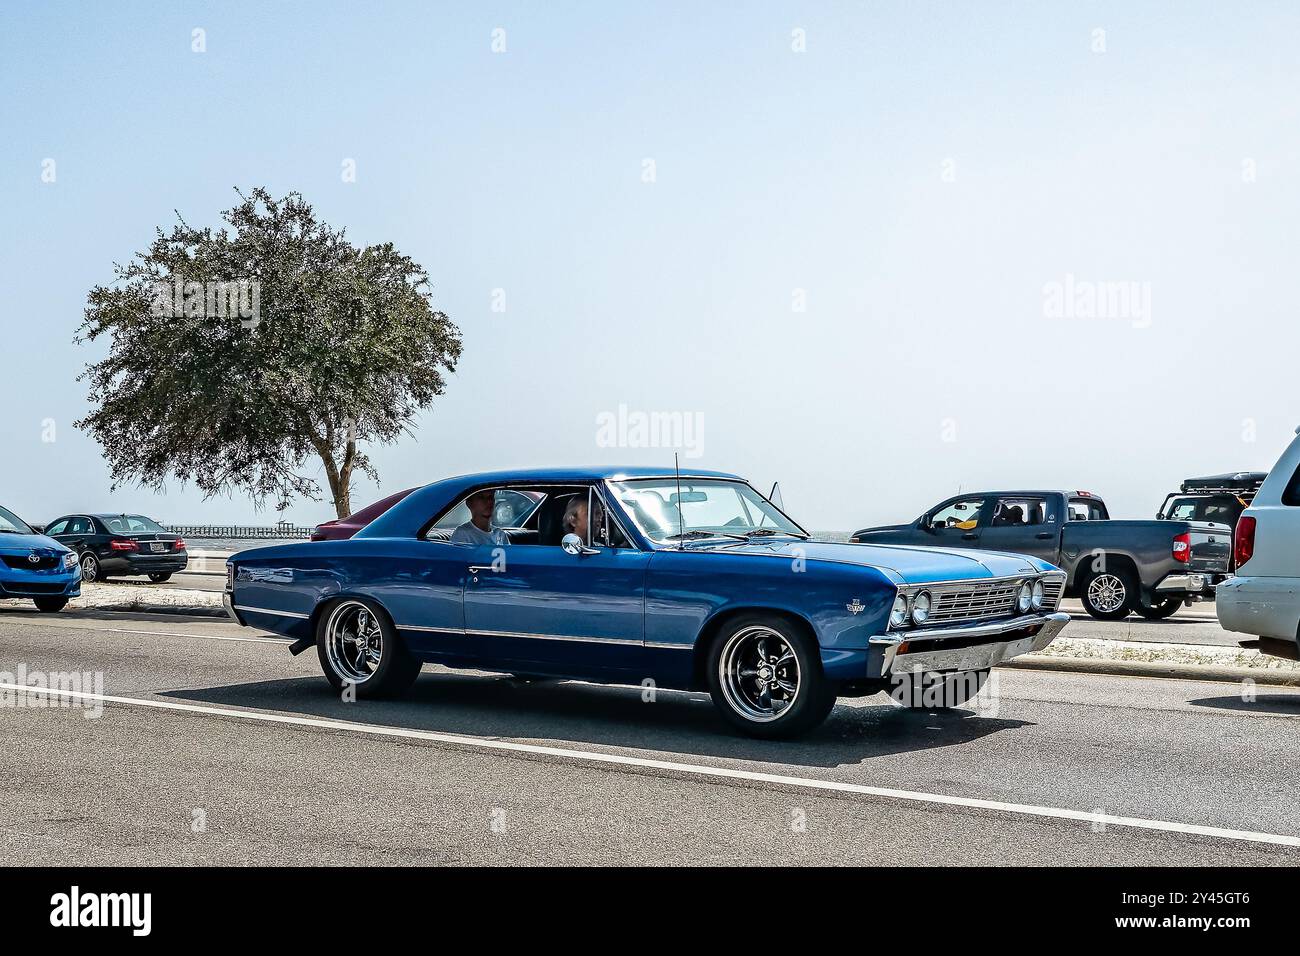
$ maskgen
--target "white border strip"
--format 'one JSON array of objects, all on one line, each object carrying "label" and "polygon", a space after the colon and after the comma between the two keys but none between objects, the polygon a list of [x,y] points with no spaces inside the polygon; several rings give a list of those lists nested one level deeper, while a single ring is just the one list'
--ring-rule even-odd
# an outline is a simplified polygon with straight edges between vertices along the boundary
[{"label": "white border strip", "polygon": [[1120,817],[1076,810],[877,787],[833,781],[651,759],[608,753],[584,751],[388,726],[379,727],[349,722],[252,711],[244,711],[201,705],[0,683],[0,689],[205,715],[386,737],[437,742],[463,747],[564,758],[586,762],[666,771],[695,777],[747,781],[816,790],[886,798],[935,805],[959,807],[1144,830],[1188,834],[1226,840],[1300,848],[1300,837],[1130,817]]}]

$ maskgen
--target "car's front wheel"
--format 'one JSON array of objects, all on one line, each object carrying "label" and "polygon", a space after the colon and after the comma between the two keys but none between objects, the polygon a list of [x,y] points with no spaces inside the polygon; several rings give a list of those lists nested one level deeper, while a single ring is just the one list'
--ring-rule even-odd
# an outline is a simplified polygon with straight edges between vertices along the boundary
[{"label": "car's front wheel", "polygon": [[1138,602],[1137,583],[1132,574],[1124,569],[1091,571],[1085,581],[1082,589],[1081,600],[1087,613],[1094,618],[1101,620],[1120,620],[1126,617]]},{"label": "car's front wheel", "polygon": [[410,654],[385,611],[377,604],[367,599],[347,598],[336,602],[323,611],[317,625],[317,653],[325,676],[337,692],[352,685],[358,698],[395,697],[405,693],[419,676],[421,662]]},{"label": "car's front wheel", "polygon": [[736,727],[754,737],[777,738],[794,736],[817,726],[828,716],[835,703],[834,685],[823,673],[818,644],[804,629],[781,617],[747,613],[727,623],[709,648],[708,679],[712,699],[725,718]]},{"label": "car's front wheel", "polygon": [[87,552],[81,556],[80,561],[82,577],[82,581],[94,583],[102,578],[102,571],[98,558],[93,553]]},{"label": "car's front wheel", "polygon": [[38,611],[45,613],[56,613],[62,610],[67,604],[69,599],[65,597],[44,597],[33,599]]}]

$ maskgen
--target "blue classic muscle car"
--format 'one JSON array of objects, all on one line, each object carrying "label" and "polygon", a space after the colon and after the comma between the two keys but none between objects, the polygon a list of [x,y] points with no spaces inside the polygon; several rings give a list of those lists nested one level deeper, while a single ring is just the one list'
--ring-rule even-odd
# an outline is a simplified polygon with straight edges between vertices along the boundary
[{"label": "blue classic muscle car", "polygon": [[41,612],[59,612],[72,598],[80,596],[81,576],[76,554],[56,541],[39,533],[7,509],[0,507],[0,598],[32,599]]},{"label": "blue classic muscle car", "polygon": [[[790,517],[737,476],[694,470],[678,475],[643,469],[570,469],[482,474],[444,480],[415,491],[349,540],[294,544],[240,552],[228,564],[225,605],[237,622],[292,637],[294,654],[315,646],[326,677],[337,691],[350,687],[359,698],[401,694],[413,683],[423,663],[622,684],[709,690],[721,713],[744,732],[763,737],[789,736],[821,723],[839,696],[862,696],[887,689],[905,706],[954,706],[974,695],[993,664],[1048,645],[1069,618],[1055,611],[1065,576],[1046,562],[1017,555],[813,541]],[[496,498],[519,492],[536,502],[519,513],[518,527],[492,527]]]}]

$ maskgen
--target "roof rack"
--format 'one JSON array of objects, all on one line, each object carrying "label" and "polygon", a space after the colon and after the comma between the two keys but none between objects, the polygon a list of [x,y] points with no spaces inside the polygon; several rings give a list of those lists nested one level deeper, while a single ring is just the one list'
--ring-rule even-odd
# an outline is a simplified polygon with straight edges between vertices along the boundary
[{"label": "roof rack", "polygon": [[1267,473],[1255,472],[1239,472],[1226,474],[1185,479],[1180,487],[1183,493],[1218,494],[1226,494],[1239,497],[1248,503],[1253,500],[1259,488],[1267,477]]}]

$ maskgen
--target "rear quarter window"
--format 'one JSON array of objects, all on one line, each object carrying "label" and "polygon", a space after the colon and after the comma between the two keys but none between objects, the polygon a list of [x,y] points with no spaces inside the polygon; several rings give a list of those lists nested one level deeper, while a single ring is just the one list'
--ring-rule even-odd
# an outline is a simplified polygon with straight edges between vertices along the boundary
[{"label": "rear quarter window", "polygon": [[1281,497],[1281,501],[1283,505],[1295,507],[1300,505],[1300,467],[1297,467],[1296,471],[1292,476],[1287,485]]}]

